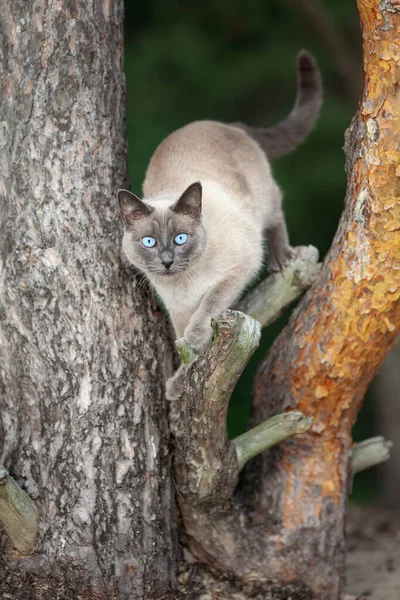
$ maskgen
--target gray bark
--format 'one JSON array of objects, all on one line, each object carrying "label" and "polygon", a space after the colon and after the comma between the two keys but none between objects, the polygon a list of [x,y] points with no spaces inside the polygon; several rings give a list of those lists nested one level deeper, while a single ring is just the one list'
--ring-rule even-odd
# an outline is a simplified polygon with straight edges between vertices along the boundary
[{"label": "gray bark", "polygon": [[31,570],[69,573],[70,585],[99,591],[114,589],[120,598],[156,597],[157,590],[168,587],[174,580],[176,523],[168,447],[169,437],[163,387],[171,356],[164,319],[155,311],[148,295],[138,291],[139,281],[120,262],[120,233],[115,197],[116,188],[127,183],[126,152],[124,137],[123,0],[47,2],[36,0],[4,0],[1,6],[0,65],[2,70],[0,100],[1,286],[0,309],[0,355],[1,383],[0,460],[32,497],[41,513],[40,541],[33,556],[17,561],[6,546],[3,565],[10,569]]}]

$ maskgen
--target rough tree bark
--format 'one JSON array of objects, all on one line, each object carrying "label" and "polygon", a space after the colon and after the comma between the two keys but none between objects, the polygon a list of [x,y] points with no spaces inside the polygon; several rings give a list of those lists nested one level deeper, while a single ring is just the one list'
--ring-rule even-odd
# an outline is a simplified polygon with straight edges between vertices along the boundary
[{"label": "rough tree bark", "polygon": [[[41,514],[39,543],[32,557],[20,560],[18,569],[62,573],[66,587],[83,591],[87,586],[104,591],[104,582],[122,598],[151,597],[174,581],[176,568],[175,544],[177,524],[174,509],[166,405],[162,389],[170,361],[166,327],[146,295],[138,292],[139,281],[120,262],[120,236],[115,199],[116,188],[127,182],[126,147],[124,135],[123,0],[73,1],[7,0],[1,3],[1,88],[0,97],[1,129],[1,214],[0,257],[1,261],[0,336],[1,402],[0,459],[36,502]],[[49,598],[59,597],[48,589]]]},{"label": "rough tree bark", "polygon": [[[252,417],[253,426],[291,407],[303,412],[280,417],[231,442],[227,441],[225,419],[229,396],[259,337],[259,326],[252,317],[231,310],[214,324],[215,339],[203,358],[196,358],[182,340],[178,348],[188,364],[185,397],[168,405],[164,398],[164,380],[171,372],[171,351],[165,319],[153,309],[148,295],[121,262],[114,193],[126,180],[122,59],[122,0],[88,1],[7,0],[2,3],[0,49],[6,76],[1,79],[1,238],[0,423],[1,461],[35,502],[41,516],[37,545],[29,556],[12,550],[10,539],[3,542],[0,590],[27,598],[169,599],[192,598],[333,600],[342,597],[345,505],[351,478],[351,428],[366,387],[400,330],[400,213],[398,175],[399,111],[397,97],[400,58],[395,36],[400,24],[400,8],[393,2],[359,0],[364,37],[365,85],[359,113],[348,133],[346,145],[349,182],[346,205],[337,235],[320,273],[313,265],[313,277],[305,284],[296,266],[261,289],[274,296],[277,286],[305,287],[317,278],[262,364],[257,376]],[[251,462],[238,485],[240,468],[253,453],[271,445],[271,429],[275,440],[304,432]],[[269,317],[260,310],[260,295],[255,294],[241,306],[267,324]],[[295,427],[290,433],[275,435],[281,421]],[[0,467],[0,485],[12,485],[5,470]]]}]

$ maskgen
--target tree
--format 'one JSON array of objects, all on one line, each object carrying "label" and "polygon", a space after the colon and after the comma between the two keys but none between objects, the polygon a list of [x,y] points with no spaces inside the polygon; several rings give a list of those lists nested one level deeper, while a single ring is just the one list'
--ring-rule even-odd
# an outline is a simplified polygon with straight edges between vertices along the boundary
[{"label": "tree", "polygon": [[[6,0],[3,7],[1,49],[6,75],[1,82],[1,260],[3,265],[1,307],[1,460],[7,470],[0,471],[0,517],[9,539],[3,546],[1,589],[26,598],[200,598],[202,594],[222,598],[340,598],[343,582],[345,505],[351,478],[351,428],[366,387],[400,331],[400,252],[396,146],[398,142],[396,94],[398,50],[392,42],[400,17],[390,3],[359,1],[364,37],[364,90],[361,105],[346,137],[348,188],[345,210],[333,245],[318,275],[309,259],[314,253],[305,249],[284,274],[266,282],[241,307],[266,323],[268,317],[257,312],[265,284],[270,298],[288,284],[304,286],[304,271],[316,280],[262,364],[255,383],[252,425],[265,424],[230,442],[226,439],[225,416],[230,393],[257,342],[259,325],[243,312],[229,312],[214,324],[216,341],[200,359],[181,341],[178,350],[188,365],[185,398],[169,405],[164,398],[164,380],[172,373],[172,349],[164,318],[141,283],[119,259],[120,233],[116,227],[115,190],[126,183],[126,151],[123,133],[124,93],[122,66],[122,2],[27,2]],[[310,432],[285,442],[250,462],[238,484],[240,469],[250,457],[272,443],[270,431],[282,438],[310,427]],[[14,533],[15,514],[26,529],[20,539]],[[290,408],[296,411],[270,421],[269,417]]]}]

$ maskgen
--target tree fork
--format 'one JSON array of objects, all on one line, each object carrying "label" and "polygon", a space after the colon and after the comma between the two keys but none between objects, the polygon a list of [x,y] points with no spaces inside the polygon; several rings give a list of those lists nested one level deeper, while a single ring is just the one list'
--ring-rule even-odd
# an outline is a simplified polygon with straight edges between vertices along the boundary
[{"label": "tree fork", "polygon": [[[249,584],[253,581],[274,586],[280,585],[281,592],[289,585],[294,585],[306,592],[308,598],[314,597],[312,587],[299,580],[287,580],[284,557],[272,531],[266,536],[259,524],[253,525],[244,504],[235,492],[240,471],[246,462],[260,452],[309,429],[314,420],[294,411],[275,416],[231,441],[226,437],[226,414],[230,395],[239,376],[258,343],[260,327],[252,318],[239,312],[228,311],[214,323],[215,335],[212,345],[202,357],[195,357],[186,340],[180,340],[178,346],[182,351],[181,357],[189,359],[185,382],[185,393],[180,400],[171,402],[170,423],[175,439],[175,479],[180,507],[191,552],[201,561]],[[387,459],[390,444],[377,437],[354,446],[352,464],[355,473]]]}]

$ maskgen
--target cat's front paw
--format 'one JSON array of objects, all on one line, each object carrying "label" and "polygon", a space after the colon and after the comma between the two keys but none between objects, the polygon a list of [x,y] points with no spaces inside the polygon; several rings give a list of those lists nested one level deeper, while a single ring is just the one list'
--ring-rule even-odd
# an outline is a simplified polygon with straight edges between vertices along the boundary
[{"label": "cat's front paw", "polygon": [[183,381],[185,372],[183,366],[181,365],[174,375],[167,380],[166,385],[166,398],[169,400],[176,400],[180,398],[183,394],[184,390],[183,385]]},{"label": "cat's front paw", "polygon": [[189,323],[184,332],[184,337],[197,354],[202,354],[210,343],[212,338],[211,317],[207,322],[207,320],[200,322]]}]

